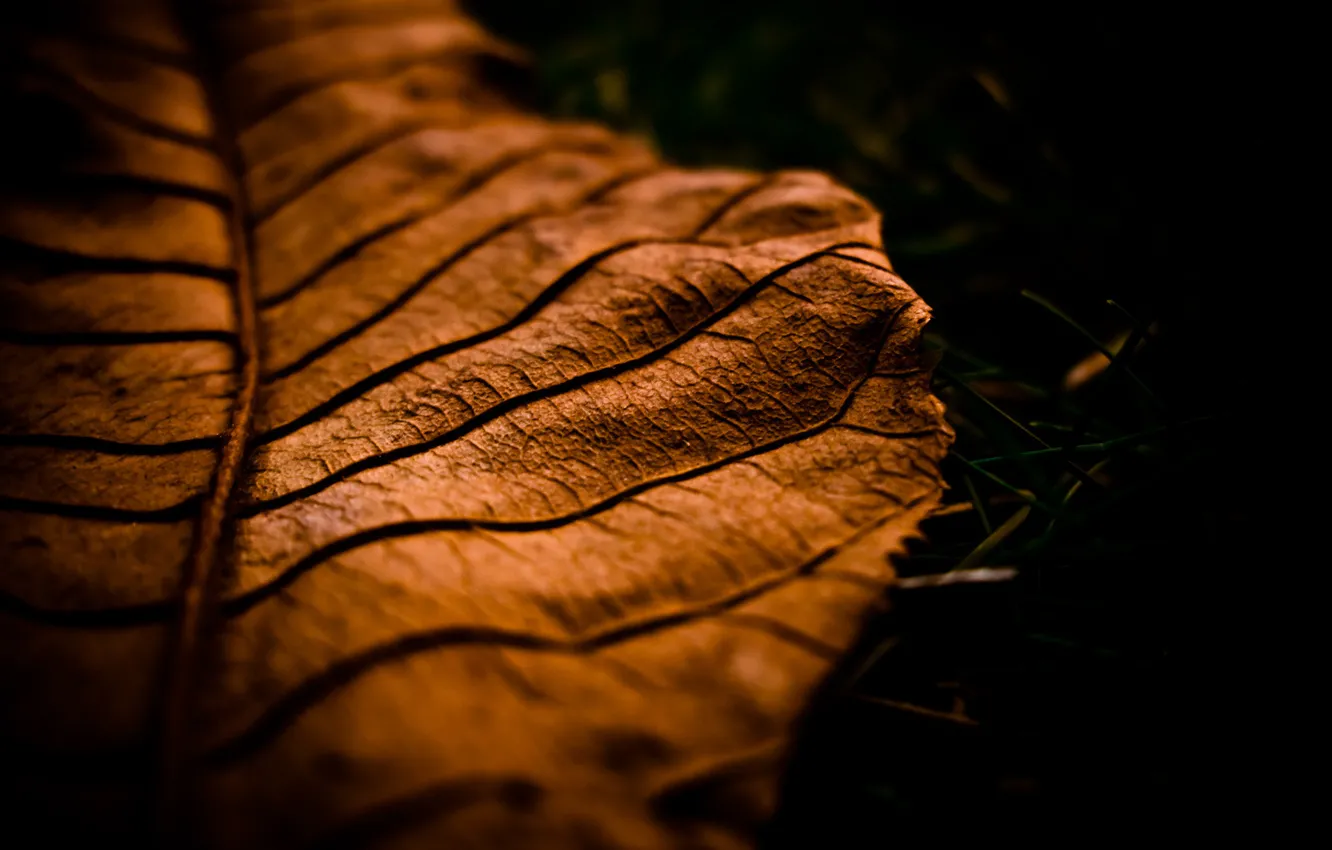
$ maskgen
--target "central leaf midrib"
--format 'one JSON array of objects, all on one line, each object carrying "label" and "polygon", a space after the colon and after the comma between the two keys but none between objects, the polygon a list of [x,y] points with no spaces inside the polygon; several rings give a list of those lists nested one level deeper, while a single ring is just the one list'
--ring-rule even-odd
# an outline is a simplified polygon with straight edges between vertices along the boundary
[{"label": "central leaf midrib", "polygon": [[217,87],[221,76],[216,57],[207,47],[210,41],[202,10],[196,4],[180,2],[175,15],[198,63],[197,75],[213,125],[212,145],[222,163],[229,196],[234,199],[228,211],[231,259],[235,275],[233,302],[237,332],[237,367],[239,377],[231,421],[222,441],[212,486],[203,500],[190,553],[185,563],[177,601],[176,630],[168,646],[159,713],[155,799],[159,836],[169,844],[184,837],[183,798],[189,792],[186,759],[193,717],[194,682],[220,561],[230,526],[230,506],[248,455],[259,382],[259,332],[252,246],[247,225],[251,210],[244,180],[241,155]]}]

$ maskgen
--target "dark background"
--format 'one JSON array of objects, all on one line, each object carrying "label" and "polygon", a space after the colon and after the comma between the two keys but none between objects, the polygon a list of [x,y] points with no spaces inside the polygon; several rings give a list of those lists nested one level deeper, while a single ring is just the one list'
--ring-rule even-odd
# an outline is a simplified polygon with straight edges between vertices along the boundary
[{"label": "dark background", "polygon": [[[1231,449],[1238,435],[1233,414],[1252,402],[1237,368],[1256,336],[1246,330],[1261,305],[1231,262],[1240,249],[1232,239],[1255,89],[1241,21],[1162,8],[1070,3],[1037,9],[845,0],[586,0],[582,2],[468,4],[491,29],[533,51],[532,101],[549,114],[598,120],[651,139],[668,159],[687,165],[825,169],[869,198],[884,212],[883,242],[898,271],[936,310],[927,343],[943,361],[936,379],[966,458],[995,457],[1000,486],[959,463],[948,469],[949,501],[968,501],[967,477],[994,516],[984,528],[973,514],[933,521],[901,571],[908,576],[956,567],[1015,506],[993,507],[1019,488],[1060,509],[1053,522],[1034,513],[983,561],[1019,569],[1015,582],[901,593],[892,619],[875,625],[848,669],[895,641],[853,686],[840,674],[812,717],[768,842],[773,847],[957,846],[962,836],[1083,843],[1112,833],[1167,838],[1179,826],[1198,766],[1199,714],[1211,713],[1219,628],[1209,584],[1224,581],[1250,508]],[[1138,326],[1141,343],[1125,361],[1149,391],[1126,379],[1119,366],[1080,388],[1065,387],[1064,374],[1095,349],[1074,322],[1104,344]],[[1038,458],[1010,417],[1058,447],[1130,440],[1106,452]],[[1070,461],[1104,485],[1071,492]],[[1025,289],[1059,306],[1072,323],[1020,294]]]},{"label": "dark background", "polygon": [[[1247,116],[1243,89],[1232,88],[1231,76],[1244,57],[1225,18],[1097,4],[981,9],[943,3],[875,3],[862,0],[578,0],[468,4],[493,30],[534,51],[538,98],[545,111],[605,121],[654,140],[666,156],[682,164],[824,169],[872,199],[884,214],[884,241],[896,265],[948,326],[971,337],[976,326],[1002,326],[1016,306],[1006,295],[1025,286],[1055,300],[1094,330],[1110,332],[1115,314],[1098,309],[1110,296],[1148,318],[1204,308],[1201,260],[1222,212],[1214,205],[1234,184],[1242,162],[1224,160]],[[1039,369],[1062,366],[1059,333],[1035,340],[997,333],[1003,347]]]}]

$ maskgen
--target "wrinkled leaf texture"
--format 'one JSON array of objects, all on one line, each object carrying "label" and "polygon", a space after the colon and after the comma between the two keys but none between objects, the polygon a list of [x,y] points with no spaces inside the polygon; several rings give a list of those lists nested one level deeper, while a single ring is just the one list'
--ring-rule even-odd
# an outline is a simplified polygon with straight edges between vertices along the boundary
[{"label": "wrinkled leaf texture", "polygon": [[497,84],[525,60],[441,0],[325,0],[169,5],[153,0],[24,4],[4,104],[19,115],[2,167],[0,355],[0,731],[6,846],[154,832],[173,844],[213,848],[362,847],[745,847],[772,811],[795,724],[894,579],[888,560],[940,496],[939,461],[951,438],[916,352],[927,309],[881,254],[875,210],[819,173],[674,169],[640,144],[596,126],[546,121],[519,109]]}]

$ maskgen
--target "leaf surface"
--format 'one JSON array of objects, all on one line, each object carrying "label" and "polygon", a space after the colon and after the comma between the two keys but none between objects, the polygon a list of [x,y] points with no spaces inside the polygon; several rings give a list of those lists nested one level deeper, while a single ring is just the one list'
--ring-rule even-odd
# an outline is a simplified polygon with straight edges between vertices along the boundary
[{"label": "leaf surface", "polygon": [[31,121],[2,166],[0,310],[0,739],[6,808],[56,839],[166,831],[166,840],[206,847],[744,847],[771,812],[795,724],[894,580],[889,560],[940,496],[938,465],[952,439],[916,352],[927,309],[881,254],[876,211],[822,174],[674,169],[638,143],[595,126],[549,122],[520,110],[490,81],[522,58],[444,2],[227,3],[182,17],[165,3],[90,0],[21,21],[21,55],[5,85]]}]

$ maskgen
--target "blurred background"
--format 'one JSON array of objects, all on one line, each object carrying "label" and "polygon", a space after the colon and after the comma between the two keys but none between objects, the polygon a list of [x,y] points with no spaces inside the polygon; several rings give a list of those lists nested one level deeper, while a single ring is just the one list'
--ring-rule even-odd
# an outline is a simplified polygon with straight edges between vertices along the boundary
[{"label": "blurred background", "polygon": [[948,469],[949,504],[899,571],[909,577],[988,567],[1013,571],[1013,580],[903,589],[891,620],[876,625],[812,717],[768,842],[772,847],[953,844],[961,833],[1081,839],[1118,830],[1160,832],[1178,814],[1185,691],[1203,670],[1207,635],[1199,626],[1206,576],[1237,551],[1232,529],[1244,526],[1234,468],[1224,453],[1236,389],[1231,336],[1248,318],[1219,294],[1235,284],[1216,269],[1215,235],[1230,212],[1224,199],[1237,165],[1227,159],[1244,99],[1228,82],[1233,63],[1220,16],[1177,16],[1100,4],[1066,4],[1032,9],[830,0],[583,0],[557,3],[470,3],[471,11],[496,32],[533,51],[530,98],[550,115],[596,119],[650,140],[672,161],[690,165],[820,169],[831,173],[872,200],[883,213],[883,240],[896,269],[935,309],[927,345],[959,439]]}]

